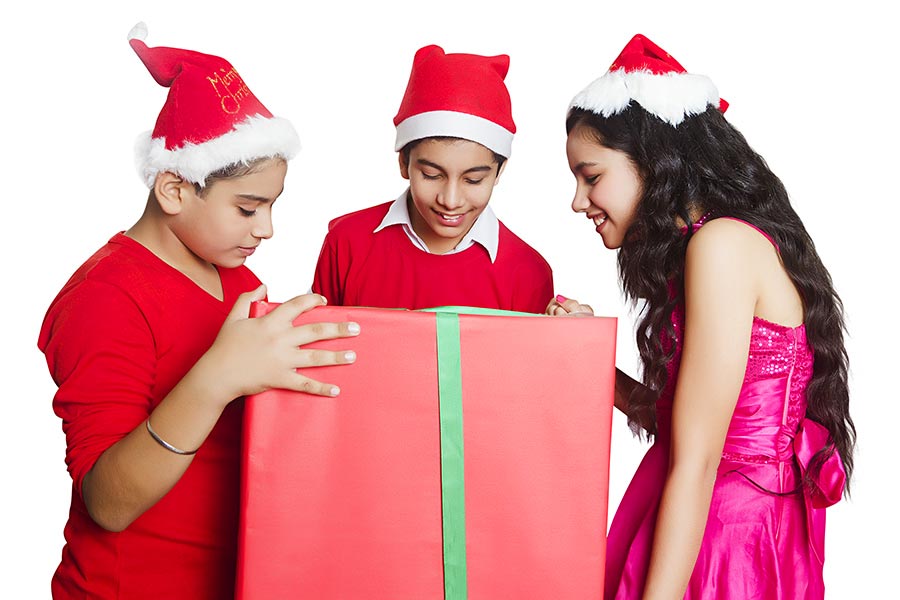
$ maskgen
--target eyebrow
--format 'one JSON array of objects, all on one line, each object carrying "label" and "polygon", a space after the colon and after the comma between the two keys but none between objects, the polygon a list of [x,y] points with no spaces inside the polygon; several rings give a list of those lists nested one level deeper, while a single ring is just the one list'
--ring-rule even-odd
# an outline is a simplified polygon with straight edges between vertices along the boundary
[{"label": "eyebrow", "polygon": [[599,163],[595,162],[589,161],[583,161],[581,162],[580,162],[576,165],[575,166],[574,170],[579,171],[583,169],[585,167],[591,166],[595,166]]},{"label": "eyebrow", "polygon": [[[237,197],[247,200],[263,203],[268,203],[274,201],[274,199],[263,196],[252,194],[237,194]],[[276,199],[283,192],[283,188],[275,197]]]},{"label": "eyebrow", "polygon": [[[447,171],[441,166],[426,159],[418,158],[416,163],[420,165],[429,166],[443,172]],[[465,174],[475,172],[484,172],[493,170],[493,167],[489,165],[482,165],[474,167],[468,169],[463,172]]]}]

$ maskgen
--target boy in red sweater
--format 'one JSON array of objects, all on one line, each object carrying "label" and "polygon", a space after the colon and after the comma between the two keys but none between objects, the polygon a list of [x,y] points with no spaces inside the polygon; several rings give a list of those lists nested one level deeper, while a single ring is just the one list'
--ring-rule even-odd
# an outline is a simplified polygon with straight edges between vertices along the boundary
[{"label": "boy in red sweater", "polygon": [[415,55],[408,85],[398,113],[394,120],[400,173],[410,186],[395,200],[339,217],[331,222],[317,263],[312,290],[325,296],[331,304],[416,309],[451,305],[480,307],[542,314],[553,294],[552,271],[543,257],[498,220],[488,204],[510,153],[515,130],[509,94],[504,81],[510,63],[507,55],[490,57],[468,54],[447,54],[437,45],[422,47]]},{"label": "boy in red sweater", "polygon": [[225,59],[180,49],[145,46],[146,28],[139,24],[130,35],[131,45],[156,80],[171,90],[152,133],[147,133],[137,151],[142,177],[151,190],[142,215],[130,229],[116,235],[77,270],[49,307],[38,340],[58,390],[52,403],[66,436],[66,462],[74,484],[62,558],[51,584],[53,598],[222,600],[233,597],[237,548],[240,444],[243,396],[277,386],[334,397],[339,390],[296,372],[300,367],[353,362],[354,354],[297,348],[314,340],[354,335],[359,329],[348,322],[292,327],[294,317],[324,302],[318,295],[298,296],[261,319],[247,319],[251,302],[265,298],[265,287],[243,263],[259,243],[272,236],[271,207],[283,190],[287,161],[298,150],[298,136],[289,122],[272,116]]}]

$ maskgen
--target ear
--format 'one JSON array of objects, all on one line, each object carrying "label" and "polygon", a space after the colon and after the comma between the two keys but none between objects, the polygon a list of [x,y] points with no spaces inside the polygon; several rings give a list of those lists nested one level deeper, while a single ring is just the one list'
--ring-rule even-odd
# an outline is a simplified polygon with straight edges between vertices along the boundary
[{"label": "ear", "polygon": [[154,194],[157,202],[163,212],[168,215],[175,215],[180,213],[183,207],[186,193],[194,193],[194,188],[192,183],[188,182],[179,176],[171,172],[163,171],[157,175],[154,185]]},{"label": "ear", "polygon": [[503,164],[499,167],[497,175],[494,180],[493,185],[496,186],[500,179],[500,177],[503,173],[507,165],[508,161],[508,159],[503,161]]},{"label": "ear", "polygon": [[404,155],[403,150],[398,153],[398,161],[401,175],[404,179],[409,180],[409,168],[408,157]]}]

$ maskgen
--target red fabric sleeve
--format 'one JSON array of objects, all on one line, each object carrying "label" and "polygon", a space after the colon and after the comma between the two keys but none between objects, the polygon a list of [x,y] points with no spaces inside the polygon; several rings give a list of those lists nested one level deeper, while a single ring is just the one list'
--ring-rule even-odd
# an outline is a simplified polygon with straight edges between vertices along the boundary
[{"label": "red fabric sleeve", "polygon": [[552,269],[545,259],[535,250],[506,229],[510,236],[505,248],[511,252],[511,258],[507,262],[507,268],[511,270],[512,276],[510,283],[512,310],[522,312],[543,314],[554,293]]},{"label": "red fabric sleeve", "polygon": [[549,268],[544,268],[530,272],[528,277],[521,279],[514,300],[516,306],[513,310],[532,313],[542,314],[553,297],[553,286],[552,273]]},{"label": "red fabric sleeve", "polygon": [[156,361],[154,340],[147,322],[137,305],[120,288],[88,279],[55,302],[46,325],[48,329],[44,351],[50,372],[58,387],[53,403],[54,411],[62,420],[67,443],[66,462],[76,488],[81,493],[83,479],[103,452],[138,426],[150,413]]}]

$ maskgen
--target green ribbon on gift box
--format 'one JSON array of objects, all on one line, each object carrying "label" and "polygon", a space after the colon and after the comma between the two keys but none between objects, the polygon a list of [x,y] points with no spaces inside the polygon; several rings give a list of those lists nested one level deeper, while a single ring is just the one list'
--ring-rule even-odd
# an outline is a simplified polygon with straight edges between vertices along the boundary
[{"label": "green ribbon on gift box", "polygon": [[444,586],[445,600],[465,600],[467,596],[467,575],[465,506],[464,449],[459,314],[468,314],[518,316],[537,316],[532,314],[470,307],[448,306],[425,310],[436,313],[436,334],[438,369],[440,426]]},{"label": "green ribbon on gift box", "polygon": [[440,427],[444,578],[445,600],[465,600],[467,596],[464,467],[461,363],[459,333],[459,320],[457,314],[438,312],[436,316]]}]

